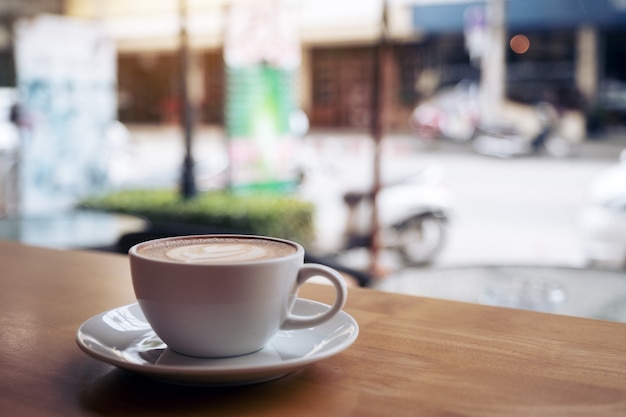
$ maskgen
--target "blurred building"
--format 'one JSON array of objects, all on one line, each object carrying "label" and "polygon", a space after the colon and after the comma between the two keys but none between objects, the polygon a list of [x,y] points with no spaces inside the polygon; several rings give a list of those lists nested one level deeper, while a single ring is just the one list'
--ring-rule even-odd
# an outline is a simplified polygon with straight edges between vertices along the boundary
[{"label": "blurred building", "polygon": [[[560,106],[586,110],[590,123],[626,124],[626,0],[504,0],[506,4],[506,26],[508,37],[506,56],[506,92],[510,98],[524,102],[551,101]],[[468,35],[478,26],[484,25],[484,1],[450,1],[416,0],[412,13],[413,29],[434,44],[432,55],[438,71],[440,84],[454,84],[461,78],[476,78],[476,67],[468,60],[464,46],[468,45]]]},{"label": "blurred building", "polygon": [[59,14],[63,13],[63,0],[31,0],[27,1],[19,0],[2,0],[0,3],[0,87],[14,87],[16,78],[13,54],[13,38],[12,34],[15,21],[21,18],[28,18],[42,13]]},{"label": "blurred building", "polygon": [[[507,93],[511,98],[527,102],[549,99],[568,107],[584,106],[590,115],[604,123],[625,123],[626,108],[626,0],[507,0],[507,26],[509,35],[528,47],[507,49]],[[299,99],[314,127],[351,128],[364,129],[370,125],[373,91],[374,47],[381,38],[383,0],[283,0],[299,27],[303,56],[299,84]],[[466,79],[479,80],[479,69],[468,51],[468,32],[481,26],[480,11],[476,14],[469,11],[484,7],[485,1],[455,0],[388,0],[387,19],[393,57],[388,69],[390,87],[385,98],[387,111],[385,123],[388,128],[406,130],[408,116],[417,103],[440,89]],[[62,12],[75,17],[100,20],[115,40],[118,52],[119,116],[125,122],[150,123],[176,122],[179,105],[178,96],[179,0],[126,1],[64,0]],[[227,10],[234,0],[187,0],[189,15],[189,37],[192,50],[192,97],[200,104],[200,122],[221,125],[224,121],[225,73],[223,55],[223,42]],[[0,60],[9,49],[0,45]],[[32,4],[15,0],[15,4]],[[7,83],[6,74],[0,81]]]}]

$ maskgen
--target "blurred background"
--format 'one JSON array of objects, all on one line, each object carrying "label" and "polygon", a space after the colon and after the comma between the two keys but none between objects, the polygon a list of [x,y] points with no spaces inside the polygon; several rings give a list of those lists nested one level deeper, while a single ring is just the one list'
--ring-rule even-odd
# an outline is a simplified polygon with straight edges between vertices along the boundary
[{"label": "blurred background", "polygon": [[[57,247],[97,246],[117,237],[128,224],[105,217],[79,217],[72,209],[85,196],[117,189],[178,187],[183,197],[222,187],[278,190],[312,202],[316,206],[313,252],[372,275],[368,285],[387,290],[549,310],[563,307],[577,290],[604,306],[583,314],[622,319],[626,297],[626,178],[620,156],[626,144],[626,2],[622,0],[281,0],[135,0],[2,0],[0,10],[0,237]],[[588,271],[578,281],[567,278],[569,269]],[[58,218],[74,218],[71,228],[58,225]],[[477,278],[455,282],[463,274]],[[503,265],[516,270],[494,270]]]}]

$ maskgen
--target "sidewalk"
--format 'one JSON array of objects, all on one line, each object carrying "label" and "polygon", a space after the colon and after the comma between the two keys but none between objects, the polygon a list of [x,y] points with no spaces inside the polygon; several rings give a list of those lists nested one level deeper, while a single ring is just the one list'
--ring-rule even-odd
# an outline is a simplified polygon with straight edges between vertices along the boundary
[{"label": "sidewalk", "polygon": [[[174,125],[127,125],[133,141],[142,147],[149,147],[155,150],[159,147],[166,148],[162,151],[175,152],[173,156],[182,155],[183,149],[183,133],[181,127]],[[614,128],[610,131],[592,134],[584,141],[576,147],[575,158],[601,159],[605,158],[609,159],[616,158],[626,146],[626,127],[622,128]],[[473,152],[466,144],[443,140],[436,141],[432,145],[420,144],[418,139],[409,133],[391,133],[384,137],[384,143],[400,144],[409,142],[425,151],[450,152],[454,153],[463,152]],[[215,146],[221,147],[225,144],[226,134],[220,126],[202,125],[195,128],[193,140],[196,151],[200,153],[206,150],[215,150]],[[373,140],[368,132],[339,129],[312,129],[307,136],[308,140],[329,142],[350,140],[359,142]]]}]

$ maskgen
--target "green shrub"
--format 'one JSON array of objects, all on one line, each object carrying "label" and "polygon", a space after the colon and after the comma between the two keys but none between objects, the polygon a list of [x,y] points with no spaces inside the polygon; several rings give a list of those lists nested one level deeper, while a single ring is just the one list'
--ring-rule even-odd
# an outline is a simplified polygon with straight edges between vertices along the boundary
[{"label": "green shrub", "polygon": [[125,190],[86,199],[79,204],[79,208],[136,215],[153,222],[195,224],[246,233],[278,237],[296,241],[306,246],[313,242],[314,232],[313,218],[314,210],[313,205],[293,197],[268,193],[248,194],[236,194],[223,191],[200,194],[194,198],[185,200],[174,190]]}]

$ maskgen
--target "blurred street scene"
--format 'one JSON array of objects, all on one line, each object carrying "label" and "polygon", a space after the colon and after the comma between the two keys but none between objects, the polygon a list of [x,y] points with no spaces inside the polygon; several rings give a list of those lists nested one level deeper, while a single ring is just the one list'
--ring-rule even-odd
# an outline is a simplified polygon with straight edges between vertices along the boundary
[{"label": "blurred street scene", "polygon": [[[451,142],[442,142],[435,145],[420,142],[410,135],[392,135],[385,138],[383,144],[383,177],[391,179],[405,178],[428,167],[440,167],[444,177],[443,185],[452,195],[448,242],[434,262],[434,266],[448,266],[494,264],[538,264],[583,267],[585,263],[578,219],[593,183],[603,171],[617,163],[626,138],[622,133],[614,134],[586,141],[577,148],[575,154],[565,159],[546,156],[538,156],[510,159],[488,157],[476,153],[466,146]],[[126,180],[118,185],[126,187],[145,187],[174,186],[180,174],[180,157],[185,153],[176,128],[161,128],[145,126],[129,126],[130,144],[127,165],[118,167]],[[320,169],[332,170],[334,182],[344,181],[344,189],[360,189],[367,184],[374,147],[371,138],[364,134],[325,130],[312,132],[302,139],[302,158],[309,164],[321,164]],[[198,130],[196,148],[199,184],[208,188],[217,186],[225,167],[226,149],[222,133],[219,129],[207,127]],[[321,246],[336,245],[328,239],[339,239],[342,228],[341,196],[335,196],[338,210],[321,219],[319,239],[327,242]],[[327,187],[314,197],[321,200],[327,197],[321,194],[330,192]]]},{"label": "blurred street scene", "polygon": [[[84,247],[98,228],[116,233],[100,233],[108,240],[125,230],[96,218],[66,224],[62,229],[43,227],[39,219],[74,216],[74,205],[88,195],[129,188],[176,188],[183,200],[212,189],[284,191],[316,205],[316,238],[310,251],[379,277],[374,286],[448,268],[479,268],[497,265],[566,268],[603,268],[622,275],[626,253],[626,181],[619,155],[626,146],[626,2],[610,0],[455,0],[285,0],[281,1],[201,0],[110,1],[74,0],[35,0],[0,2],[0,237],[59,247]],[[385,288],[411,292],[408,287]]]}]

